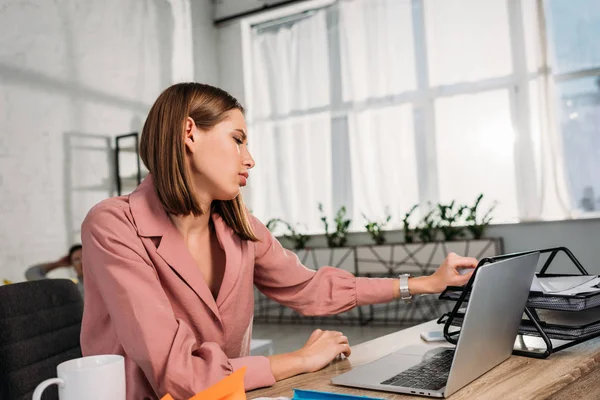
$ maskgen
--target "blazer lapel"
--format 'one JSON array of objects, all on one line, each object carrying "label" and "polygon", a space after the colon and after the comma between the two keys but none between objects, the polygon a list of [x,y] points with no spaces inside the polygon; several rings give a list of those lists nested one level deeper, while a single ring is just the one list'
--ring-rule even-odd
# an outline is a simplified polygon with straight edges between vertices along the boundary
[{"label": "blazer lapel", "polygon": [[204,303],[208,306],[217,318],[222,322],[215,300],[199,269],[188,250],[182,237],[170,220],[157,195],[152,176],[148,175],[133,193],[129,195],[131,209],[139,235],[145,237],[161,237],[157,252],[164,261],[179,275]]},{"label": "blazer lapel", "polygon": [[232,291],[243,267],[243,253],[242,248],[247,245],[225,222],[219,215],[213,214],[212,218],[219,243],[225,254],[226,258],[226,262],[224,274],[220,289],[217,298],[216,306],[221,306],[225,300]]},{"label": "blazer lapel", "polygon": [[221,319],[216,302],[196,263],[189,252],[181,235],[172,224],[171,226],[163,235],[160,243],[157,252],[169,265],[188,285],[204,302],[221,321]]}]

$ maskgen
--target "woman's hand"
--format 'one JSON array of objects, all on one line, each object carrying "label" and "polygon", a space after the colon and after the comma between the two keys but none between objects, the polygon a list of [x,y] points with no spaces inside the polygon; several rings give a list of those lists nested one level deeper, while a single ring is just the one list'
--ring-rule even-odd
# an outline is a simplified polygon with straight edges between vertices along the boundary
[{"label": "woman's hand", "polygon": [[[448,286],[462,286],[466,284],[470,278],[478,262],[475,258],[458,256],[456,253],[449,253],[445,260],[440,266],[432,275],[412,278],[408,279],[409,290],[411,295],[440,293]],[[462,275],[459,270],[471,269]],[[399,297],[399,288],[396,296]]]},{"label": "woman's hand", "polygon": [[338,356],[343,353],[347,358],[351,352],[347,337],[340,332],[334,331],[323,331],[317,328],[311,335],[303,348],[296,352],[302,357],[306,372],[313,372],[321,369],[325,367]]},{"label": "woman's hand", "polygon": [[71,265],[71,262],[69,254],[68,254],[55,261],[54,264],[58,267],[67,267]]},{"label": "woman's hand", "polygon": [[316,371],[325,367],[338,356],[342,354],[349,356],[351,352],[347,337],[340,332],[334,331],[324,331],[317,329],[311,335],[306,343],[301,349],[291,353],[270,356],[269,358],[273,375],[277,381],[296,375],[303,373]]},{"label": "woman's hand", "polygon": [[[478,262],[475,258],[469,257],[463,257],[451,252],[440,266],[430,277],[430,283],[433,293],[439,293],[446,289],[447,286],[464,286],[469,280]],[[471,269],[469,271],[460,275],[459,270]]]}]

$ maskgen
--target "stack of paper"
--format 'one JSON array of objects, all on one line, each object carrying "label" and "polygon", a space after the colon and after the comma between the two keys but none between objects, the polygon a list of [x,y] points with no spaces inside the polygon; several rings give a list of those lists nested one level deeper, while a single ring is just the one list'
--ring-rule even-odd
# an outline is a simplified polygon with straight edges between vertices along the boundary
[{"label": "stack of paper", "polygon": [[596,275],[583,275],[579,276],[542,277],[534,276],[531,287],[531,291],[542,292],[548,294],[575,295],[578,294],[600,291],[600,277]]},{"label": "stack of paper", "polygon": [[540,319],[550,324],[569,326],[580,326],[600,322],[600,307],[595,307],[593,308],[587,309],[576,312],[568,311],[548,310],[538,309],[536,310]]}]

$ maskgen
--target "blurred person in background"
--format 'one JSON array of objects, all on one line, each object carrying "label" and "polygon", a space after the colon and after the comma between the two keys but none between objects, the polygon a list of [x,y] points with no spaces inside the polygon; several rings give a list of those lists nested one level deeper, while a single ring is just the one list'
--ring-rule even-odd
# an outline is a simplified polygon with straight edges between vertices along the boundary
[{"label": "blurred person in background", "polygon": [[29,281],[44,279],[48,278],[47,274],[56,269],[64,267],[72,267],[76,273],[77,277],[74,282],[83,296],[83,277],[82,254],[82,244],[76,244],[71,246],[67,254],[56,261],[33,265],[26,270],[25,275],[26,279]]}]

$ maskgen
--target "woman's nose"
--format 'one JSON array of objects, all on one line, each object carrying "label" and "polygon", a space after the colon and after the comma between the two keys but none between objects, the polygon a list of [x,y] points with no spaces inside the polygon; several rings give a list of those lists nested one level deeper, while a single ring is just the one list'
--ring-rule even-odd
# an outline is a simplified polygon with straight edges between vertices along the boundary
[{"label": "woman's nose", "polygon": [[248,150],[246,148],[246,150],[243,161],[244,166],[248,169],[250,169],[254,167],[255,166],[255,162],[252,156]]}]

